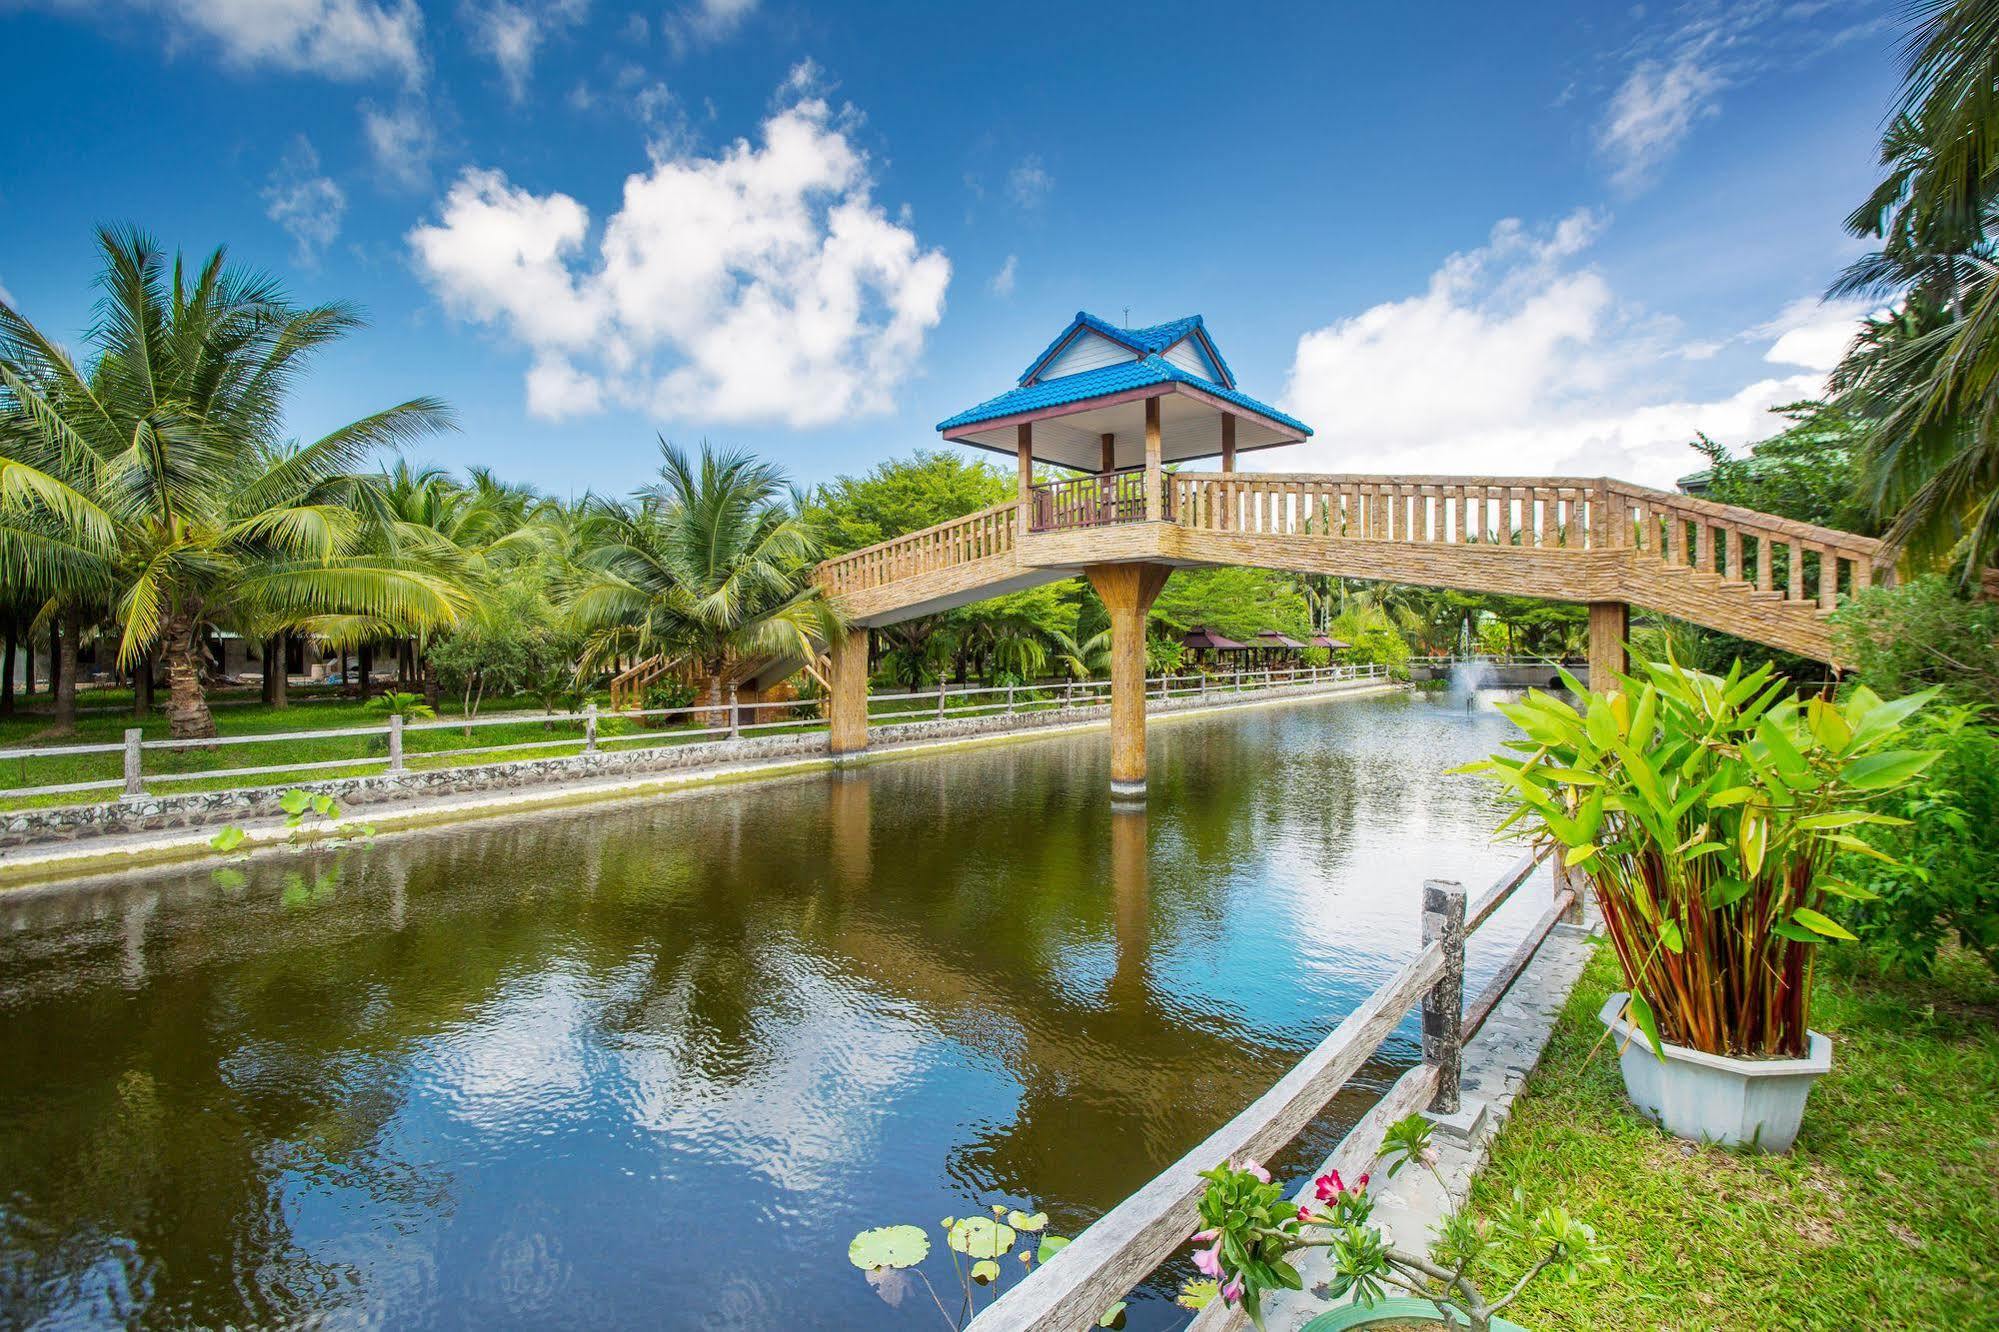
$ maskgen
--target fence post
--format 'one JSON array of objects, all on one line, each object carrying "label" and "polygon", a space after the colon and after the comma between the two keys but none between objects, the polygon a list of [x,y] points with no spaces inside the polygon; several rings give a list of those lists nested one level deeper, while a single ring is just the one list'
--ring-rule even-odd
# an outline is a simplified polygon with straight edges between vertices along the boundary
[{"label": "fence post", "polygon": [[741,719],[738,701],[738,690],[736,685],[731,684],[728,691],[728,737],[732,740],[740,739]]},{"label": "fence post", "polygon": [[598,710],[596,702],[592,701],[585,704],[584,723],[585,753],[596,753],[598,748]]},{"label": "fence post", "polygon": [[947,681],[940,677],[938,692],[936,714],[940,720],[946,715]]},{"label": "fence post", "polygon": [[1559,847],[1552,853],[1554,858],[1553,890],[1557,898],[1566,887],[1574,892],[1574,898],[1569,907],[1558,918],[1561,924],[1580,926],[1585,923],[1584,900],[1591,884],[1586,872],[1577,867],[1567,866],[1564,852]]},{"label": "fence post", "polygon": [[1009,716],[1013,715],[1015,710],[1015,686],[1009,682],[1006,692],[1006,711]]},{"label": "fence post", "polygon": [[1437,1069],[1436,1091],[1429,1109],[1434,1114],[1455,1115],[1460,1108],[1465,928],[1465,891],[1456,881],[1432,880],[1424,882],[1422,936],[1424,947],[1441,940],[1444,948],[1444,970],[1424,998],[1422,1009],[1422,1051],[1424,1061]]},{"label": "fence post", "polygon": [[399,713],[392,713],[389,718],[387,738],[388,742],[389,772],[400,772],[404,770],[404,716]]},{"label": "fence post", "polygon": [[142,779],[142,747],[143,729],[131,728],[124,731],[124,780],[123,795],[130,797],[145,795]]}]

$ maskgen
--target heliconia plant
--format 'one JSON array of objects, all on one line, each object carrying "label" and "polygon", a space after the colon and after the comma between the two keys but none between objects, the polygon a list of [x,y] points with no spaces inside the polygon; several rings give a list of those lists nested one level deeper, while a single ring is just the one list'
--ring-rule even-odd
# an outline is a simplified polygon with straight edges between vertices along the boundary
[{"label": "heliconia plant", "polygon": [[1611,693],[1593,693],[1563,675],[1582,707],[1539,690],[1501,709],[1523,732],[1506,753],[1461,768],[1497,779],[1517,804],[1503,826],[1554,842],[1567,865],[1587,871],[1629,990],[1630,1019],[1657,1051],[1661,1041],[1731,1058],[1797,1058],[1805,1053],[1814,956],[1822,943],[1854,937],[1825,910],[1828,898],[1871,895],[1832,874],[1833,861],[1846,852],[1888,859],[1855,833],[1869,825],[1901,823],[1874,806],[1921,775],[1937,754],[1897,747],[1907,721],[1935,691],[1886,702],[1862,686],[1840,703],[1816,697],[1800,703],[1769,665],[1716,678],[1670,661],[1646,664]]}]

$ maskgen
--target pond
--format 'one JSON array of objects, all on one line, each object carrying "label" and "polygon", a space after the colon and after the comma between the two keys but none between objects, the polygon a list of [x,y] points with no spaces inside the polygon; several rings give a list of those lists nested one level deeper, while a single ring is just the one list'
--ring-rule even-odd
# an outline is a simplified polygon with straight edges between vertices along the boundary
[{"label": "pond", "polygon": [[[1250,709],[1154,725],[1149,809],[1113,811],[1102,732],[993,746],[826,776],[464,825],[316,852],[287,853],[0,900],[0,1326],[325,1324],[406,1327],[942,1327],[927,1297],[889,1309],[845,1258],[854,1231],[890,1222],[929,1225],[995,1200],[1044,1209],[1071,1235],[1251,1101],[1416,948],[1422,881],[1453,877],[1476,896],[1519,852],[1491,840],[1498,804],[1484,784],[1442,770],[1494,748],[1511,729],[1497,713],[1440,695],[1399,695]],[[1415,1056],[1413,1018],[1284,1164],[1301,1173]],[[1529,886],[1473,943],[1467,989],[1491,973],[1546,902],[1545,882]],[[1163,1279],[1133,1303],[1133,1328],[1178,1326]]]}]

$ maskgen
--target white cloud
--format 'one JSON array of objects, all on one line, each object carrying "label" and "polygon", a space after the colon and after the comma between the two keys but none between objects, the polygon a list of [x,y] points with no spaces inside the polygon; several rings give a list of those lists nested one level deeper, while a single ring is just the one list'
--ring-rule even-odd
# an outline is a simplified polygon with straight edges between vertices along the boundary
[{"label": "white cloud", "polygon": [[658,144],[650,168],[625,179],[621,205],[593,241],[588,211],[566,194],[536,195],[512,185],[498,170],[467,170],[450,190],[436,222],[414,228],[408,236],[419,271],[453,312],[504,329],[535,355],[528,383],[530,410],[551,418],[617,404],[664,417],[724,422],[775,421],[805,428],[891,408],[894,390],[913,368],[927,333],[940,319],[951,266],[940,250],[924,250],[906,221],[894,221],[874,202],[866,155],[853,145],[823,100],[809,99],[770,114],[756,144],[740,140],[712,158]]},{"label": "white cloud", "polygon": [[1017,256],[1009,254],[1002,266],[989,282],[989,289],[996,295],[1003,297],[1011,296],[1015,288],[1017,273]]},{"label": "white cloud", "polygon": [[[1700,431],[1736,447],[1776,432],[1769,408],[1820,395],[1843,329],[1849,335],[1859,309],[1797,302],[1769,321],[1714,345],[1674,339],[1671,321],[1646,320],[1621,307],[1605,277],[1582,260],[1601,223],[1581,212],[1550,228],[1530,229],[1513,220],[1496,225],[1485,247],[1446,258],[1421,294],[1379,305],[1300,337],[1284,401],[1317,432],[1304,457],[1271,457],[1270,465],[1288,469],[1491,475],[1608,475],[1664,486],[1696,465],[1686,445]],[[1696,348],[1712,356],[1730,343],[1764,344],[1764,360],[1777,368],[1716,397],[1662,390],[1661,377]]]},{"label": "white cloud", "polygon": [[683,53],[689,47],[722,41],[734,34],[757,7],[760,0],[697,0],[675,13],[669,14],[662,22],[662,30],[675,47]]},{"label": "white cloud", "polygon": [[320,158],[310,142],[301,134],[294,141],[270,176],[262,195],[267,205],[266,214],[292,237],[297,259],[303,265],[316,266],[320,253],[338,236],[346,205],[345,193],[335,181],[320,173]]},{"label": "white cloud", "polygon": [[362,105],[364,136],[376,162],[385,175],[398,184],[413,190],[426,188],[431,182],[431,161],[436,149],[436,133],[427,108],[418,100],[408,99],[389,109],[365,101]]},{"label": "white cloud", "polygon": [[588,0],[467,0],[462,11],[475,48],[496,61],[511,98],[517,102],[524,97],[537,53],[548,38],[580,21],[588,10]]},{"label": "white cloud", "polygon": [[1607,118],[1598,130],[1598,147],[1613,166],[1613,181],[1625,191],[1635,191],[1650,183],[1699,119],[1717,113],[1716,98],[1724,84],[1719,74],[1691,51],[1668,62],[1644,61],[1631,71],[1612,98]]},{"label": "white cloud", "polygon": [[1038,209],[1054,186],[1053,177],[1047,172],[1039,155],[1028,155],[1009,172],[1007,187],[1009,195],[1022,209]]},{"label": "white cloud", "polygon": [[1821,301],[1811,298],[1803,298],[1788,305],[1775,319],[1751,332],[1758,336],[1769,336],[1775,339],[1763,356],[1771,364],[1802,367],[1827,374],[1838,364],[1857,333],[1858,321],[1872,311],[1871,303],[1860,301]]},{"label": "white cloud", "polygon": [[212,42],[230,63],[247,68],[270,67],[352,80],[392,72],[413,86],[423,81],[422,14],[413,0],[45,0],[53,9],[95,16],[115,9],[158,14],[177,39]]}]

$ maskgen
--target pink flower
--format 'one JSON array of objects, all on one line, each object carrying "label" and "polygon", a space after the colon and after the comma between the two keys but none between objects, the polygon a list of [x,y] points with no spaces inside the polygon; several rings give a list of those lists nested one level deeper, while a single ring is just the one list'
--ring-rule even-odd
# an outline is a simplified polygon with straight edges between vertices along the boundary
[{"label": "pink flower", "polygon": [[1310,1223],[1312,1219],[1312,1212],[1309,1206],[1302,1205],[1298,1208],[1297,1215],[1297,1220],[1301,1223]]},{"label": "pink flower", "polygon": [[1440,1159],[1438,1153],[1434,1147],[1426,1147],[1419,1154],[1419,1162],[1427,1168],[1435,1169]]},{"label": "pink flower", "polygon": [[1221,1259],[1221,1246],[1218,1239],[1213,1246],[1196,1250],[1193,1260],[1197,1270],[1209,1277],[1219,1279],[1224,1275]]},{"label": "pink flower", "polygon": [[1359,1178],[1354,1188],[1355,1192],[1364,1193],[1367,1189],[1370,1177],[1368,1173],[1363,1173]]},{"label": "pink flower", "polygon": [[1220,1228],[1212,1228],[1198,1232],[1191,1237],[1192,1242],[1198,1245],[1212,1244],[1220,1235]]},{"label": "pink flower", "polygon": [[1261,1183],[1267,1184],[1271,1182],[1271,1176],[1266,1168],[1254,1160],[1244,1160],[1231,1162],[1233,1169],[1249,1174],[1254,1177]]},{"label": "pink flower", "polygon": [[1239,1275],[1222,1287],[1220,1292],[1226,1303],[1232,1306],[1241,1302],[1244,1291],[1243,1281]]},{"label": "pink flower", "polygon": [[1345,1191],[1345,1186],[1337,1170],[1319,1177],[1315,1181],[1316,1196],[1321,1201],[1332,1201]]}]

